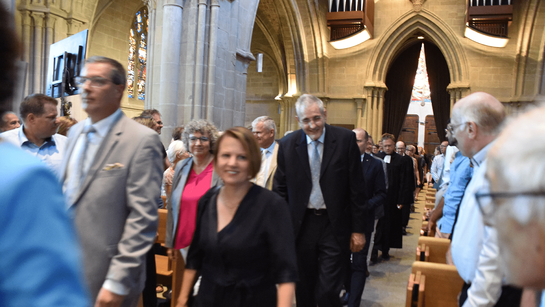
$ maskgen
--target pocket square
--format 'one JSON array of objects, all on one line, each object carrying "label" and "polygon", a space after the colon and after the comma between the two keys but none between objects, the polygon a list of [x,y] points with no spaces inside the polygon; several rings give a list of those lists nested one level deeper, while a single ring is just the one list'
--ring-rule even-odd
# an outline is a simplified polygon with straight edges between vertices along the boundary
[{"label": "pocket square", "polygon": [[103,169],[104,171],[108,171],[113,169],[122,168],[124,167],[123,164],[119,163],[116,163],[112,164],[107,164]]}]

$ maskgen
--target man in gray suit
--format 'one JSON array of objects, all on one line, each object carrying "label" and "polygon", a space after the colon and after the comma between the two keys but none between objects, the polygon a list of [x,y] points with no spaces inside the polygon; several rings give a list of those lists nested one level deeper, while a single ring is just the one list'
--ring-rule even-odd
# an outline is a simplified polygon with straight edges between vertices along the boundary
[{"label": "man in gray suit", "polygon": [[87,60],[78,82],[83,91],[82,104],[89,117],[71,128],[61,171],[63,185],[69,209],[73,215],[82,247],[85,275],[95,307],[101,306],[136,306],[144,285],[145,275],[145,256],[154,241],[157,229],[157,211],[156,200],[159,196],[162,176],[162,146],[156,132],[128,118],[121,112],[120,105],[126,82],[124,67],[116,61],[105,57],[92,57]]}]

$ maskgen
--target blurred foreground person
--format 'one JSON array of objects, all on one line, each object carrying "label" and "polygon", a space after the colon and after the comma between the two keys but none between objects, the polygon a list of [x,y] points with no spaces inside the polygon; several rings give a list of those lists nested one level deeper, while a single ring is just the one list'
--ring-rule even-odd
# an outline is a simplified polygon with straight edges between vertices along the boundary
[{"label": "blurred foreground person", "polygon": [[[8,142],[4,141],[0,138],[0,177],[2,181],[0,188],[0,231],[2,238],[0,242],[0,307],[18,307],[22,306],[45,307],[57,306],[64,307],[83,307],[90,306],[83,280],[81,268],[80,253],[74,229],[67,214],[61,188],[54,175],[41,161]],[[8,107],[17,78],[15,65],[20,48],[19,41],[8,23],[11,19],[8,12],[0,5],[0,49],[0,114]]]},{"label": "blurred foreground person", "polygon": [[278,195],[250,182],[260,170],[261,158],[260,150],[252,133],[244,127],[234,127],[226,131],[219,139],[214,155],[215,170],[224,182],[224,186],[211,189],[199,200],[196,229],[189,251],[186,269],[183,278],[182,288],[177,307],[187,306],[187,302],[198,274],[202,274],[202,279],[196,300],[197,306],[218,307],[243,307],[291,307],[295,291],[295,284],[297,273],[294,236],[288,207],[285,201]]},{"label": "blurred foreground person", "polygon": [[[536,135],[543,135],[545,131],[545,107],[541,107],[520,116],[508,125],[500,135],[489,153],[487,176],[490,181],[490,193],[482,195],[477,194],[477,199],[491,206],[484,207],[484,218],[492,224],[502,226],[497,228],[501,259],[506,269],[507,281],[516,285],[536,290],[537,297],[535,306],[545,306],[545,296],[540,298],[540,294],[545,287],[545,222],[545,161],[541,153],[545,150],[544,142],[536,142]],[[514,153],[513,140],[527,145],[516,149],[518,155],[524,159],[512,159]]]}]

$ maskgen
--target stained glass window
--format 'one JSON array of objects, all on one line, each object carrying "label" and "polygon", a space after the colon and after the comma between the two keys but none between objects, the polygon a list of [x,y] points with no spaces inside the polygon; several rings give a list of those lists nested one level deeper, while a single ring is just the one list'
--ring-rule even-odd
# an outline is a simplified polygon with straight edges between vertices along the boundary
[{"label": "stained glass window", "polygon": [[147,51],[147,44],[149,21],[147,8],[144,7],[136,13],[132,26],[129,33],[129,51],[128,62],[127,89],[129,98],[136,98],[140,100],[145,100],[145,87],[146,73]]},{"label": "stained glass window", "polygon": [[411,98],[411,102],[416,102],[421,103],[422,101],[427,103],[431,102],[430,93],[426,63],[424,47],[424,44],[422,44],[416,75]]}]

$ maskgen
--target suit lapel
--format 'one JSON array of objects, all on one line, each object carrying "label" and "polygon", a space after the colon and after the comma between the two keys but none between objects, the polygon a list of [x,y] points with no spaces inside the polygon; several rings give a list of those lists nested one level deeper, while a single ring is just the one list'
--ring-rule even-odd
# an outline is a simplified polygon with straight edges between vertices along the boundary
[{"label": "suit lapel", "polygon": [[331,159],[335,151],[336,145],[336,140],[333,136],[332,130],[330,126],[326,124],[325,134],[324,141],[323,155],[320,174],[321,179],[323,175],[328,166]]},{"label": "suit lapel", "polygon": [[87,188],[92,180],[96,175],[97,171],[101,169],[106,159],[110,154],[118,143],[119,139],[123,132],[124,121],[127,119],[123,114],[113,126],[110,131],[105,137],[102,143],[97,152],[84,180],[76,198],[74,203],[77,203],[79,199]]},{"label": "suit lapel", "polygon": [[279,147],[279,145],[280,144],[276,143],[272,154],[271,161],[270,166],[269,164],[268,172],[266,175],[265,183],[269,181],[271,174],[273,174],[275,169],[276,169],[277,155]]},{"label": "suit lapel", "polygon": [[370,162],[369,164],[369,159],[371,159],[371,158],[368,154],[364,154],[364,157],[362,163],[363,169],[363,173],[366,174],[368,170],[369,166]]},{"label": "suit lapel", "polygon": [[84,120],[78,124],[72,127],[70,132],[70,136],[61,166],[59,175],[61,182],[61,186],[66,179],[66,173],[71,156],[74,148],[84,128]]},{"label": "suit lapel", "polygon": [[301,134],[301,138],[299,142],[299,143],[296,144],[296,151],[299,157],[302,166],[309,179],[313,180],[312,179],[309,162],[308,152],[306,138],[306,134],[302,131],[304,130],[299,130]]}]

